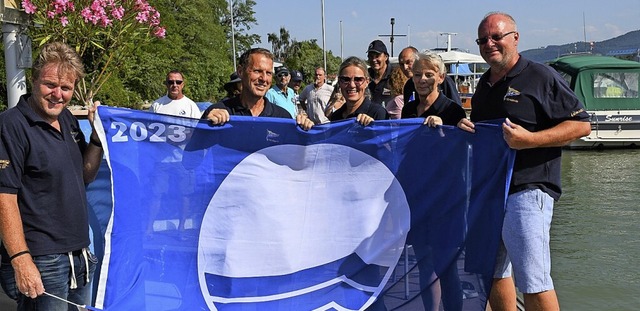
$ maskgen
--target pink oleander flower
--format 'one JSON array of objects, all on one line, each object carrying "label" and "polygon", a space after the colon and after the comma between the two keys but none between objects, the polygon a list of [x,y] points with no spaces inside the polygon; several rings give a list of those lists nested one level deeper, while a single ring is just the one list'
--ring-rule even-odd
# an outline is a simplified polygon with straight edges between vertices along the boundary
[{"label": "pink oleander flower", "polygon": [[69,22],[67,17],[66,16],[62,16],[60,19],[60,21],[63,27],[66,27],[67,26]]},{"label": "pink oleander flower", "polygon": [[57,15],[56,14],[54,11],[47,11],[47,17],[52,19],[53,18]]},{"label": "pink oleander flower", "polygon": [[110,26],[112,24],[112,20],[110,19],[105,15],[102,15],[100,19],[100,26],[105,27]]},{"label": "pink oleander flower", "polygon": [[141,11],[136,14],[136,18],[135,19],[140,23],[144,23],[148,21],[149,19],[149,12],[147,11]]},{"label": "pink oleander flower", "polygon": [[23,0],[21,3],[23,8],[24,8],[26,13],[29,14],[33,14],[36,12],[37,8],[31,1],[27,0]]},{"label": "pink oleander flower", "polygon": [[125,11],[124,7],[120,6],[116,8],[114,8],[112,9],[111,14],[112,15],[114,19],[118,20],[122,20],[122,19],[124,16]]},{"label": "pink oleander flower", "polygon": [[166,36],[166,29],[163,27],[156,27],[154,30],[153,35],[156,37],[161,38],[165,38]]},{"label": "pink oleander flower", "polygon": [[89,8],[86,8],[82,9],[80,14],[83,18],[86,22],[87,21],[91,18],[92,14],[90,9]]},{"label": "pink oleander flower", "polygon": [[[154,13],[151,15],[149,23],[150,26],[158,26],[160,23],[160,14],[159,12],[154,10]],[[149,12],[151,12],[150,10]]]}]

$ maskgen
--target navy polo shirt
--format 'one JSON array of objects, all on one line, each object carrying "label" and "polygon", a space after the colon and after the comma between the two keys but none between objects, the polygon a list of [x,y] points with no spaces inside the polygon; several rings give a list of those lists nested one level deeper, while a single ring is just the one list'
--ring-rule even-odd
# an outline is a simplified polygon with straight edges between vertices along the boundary
[{"label": "navy polo shirt", "polygon": [[425,112],[418,116],[417,108],[419,104],[419,99],[410,102],[405,105],[402,110],[401,118],[412,118],[421,117],[425,118],[432,115],[440,117],[445,125],[451,125],[456,126],[461,119],[466,118],[466,114],[463,108],[452,100],[448,98],[440,91],[436,100]]},{"label": "navy polo shirt", "polygon": [[376,72],[372,68],[368,68],[369,74],[372,78],[368,85],[368,87],[371,93],[371,101],[378,104],[382,105],[384,107],[388,102],[393,101],[394,96],[390,84],[391,68],[388,62],[386,69],[382,77],[378,83],[373,82],[373,76]]},{"label": "navy polo shirt", "polygon": [[[497,119],[506,118],[532,132],[548,129],[566,120],[575,120],[587,122],[589,117],[582,104],[559,74],[549,66],[533,62],[524,58],[520,57],[513,69],[502,79],[493,85],[489,84],[490,71],[486,72],[481,78],[472,99],[471,121],[476,122]],[[541,189],[557,200],[561,194],[561,147],[547,147],[543,148],[517,150],[509,194],[528,189]]]},{"label": "navy polo shirt", "polygon": [[[201,118],[206,118],[209,113],[212,109],[226,109],[230,115],[253,116],[250,110],[242,105],[240,98],[240,95],[232,98],[226,99],[222,101],[212,105],[206,109]],[[259,117],[292,118],[291,114],[285,109],[270,102],[267,98],[263,98],[264,100],[264,108]]]},{"label": "navy polo shirt", "polygon": [[[43,120],[29,105],[27,99],[29,95],[23,95],[16,106],[0,114],[0,159],[4,164],[0,166],[0,193],[17,194],[19,211],[22,219],[25,238],[30,251],[33,256],[63,253],[77,250],[89,246],[89,234],[85,186],[83,178],[83,152],[87,145],[77,119],[65,108],[58,117],[60,132]],[[8,258],[6,250],[2,247],[2,258]]]},{"label": "navy polo shirt", "polygon": [[380,105],[373,102],[367,98],[365,98],[361,105],[357,108],[355,112],[343,118],[343,113],[347,108],[347,104],[345,104],[340,108],[331,114],[330,121],[336,121],[350,118],[355,117],[360,114],[365,114],[371,117],[375,120],[384,120],[388,119],[388,115],[386,109]]}]

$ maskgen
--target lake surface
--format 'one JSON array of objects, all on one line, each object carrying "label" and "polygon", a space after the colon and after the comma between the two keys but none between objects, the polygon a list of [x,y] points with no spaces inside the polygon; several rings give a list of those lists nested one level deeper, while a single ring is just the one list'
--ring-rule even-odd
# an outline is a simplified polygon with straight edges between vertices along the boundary
[{"label": "lake surface", "polygon": [[563,195],[555,207],[551,234],[552,264],[552,274],[562,310],[640,310],[640,214],[640,150],[573,151],[566,149],[563,153],[563,168],[562,177]]}]

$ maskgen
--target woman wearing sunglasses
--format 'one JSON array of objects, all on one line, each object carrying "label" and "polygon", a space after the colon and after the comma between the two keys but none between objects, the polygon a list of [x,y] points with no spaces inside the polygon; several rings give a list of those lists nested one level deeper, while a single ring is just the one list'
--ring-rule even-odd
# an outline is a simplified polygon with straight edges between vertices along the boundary
[{"label": "woman wearing sunglasses", "polygon": [[372,103],[370,99],[366,96],[366,92],[370,78],[368,74],[366,64],[358,58],[353,56],[346,59],[340,66],[338,80],[338,86],[345,100],[345,104],[331,115],[330,121],[335,121],[355,117],[358,122],[365,126],[376,120],[384,120],[388,119],[387,111],[381,105]]}]

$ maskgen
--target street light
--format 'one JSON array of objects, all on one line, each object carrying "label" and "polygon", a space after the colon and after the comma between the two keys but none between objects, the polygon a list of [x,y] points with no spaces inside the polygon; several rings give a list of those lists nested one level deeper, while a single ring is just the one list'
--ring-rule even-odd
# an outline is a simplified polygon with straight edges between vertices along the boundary
[{"label": "street light", "polygon": [[233,70],[235,71],[237,67],[236,66],[236,56],[235,37],[234,27],[233,12],[233,0],[229,0],[229,7],[231,19],[231,23],[232,41],[233,61]]},{"label": "street light", "polygon": [[394,35],[394,32],[395,18],[392,17],[391,20],[391,34],[389,35],[380,35],[378,36],[385,37],[390,37],[391,51],[391,55],[389,56],[393,57],[394,55],[394,37],[397,36],[403,37],[407,35]]}]

